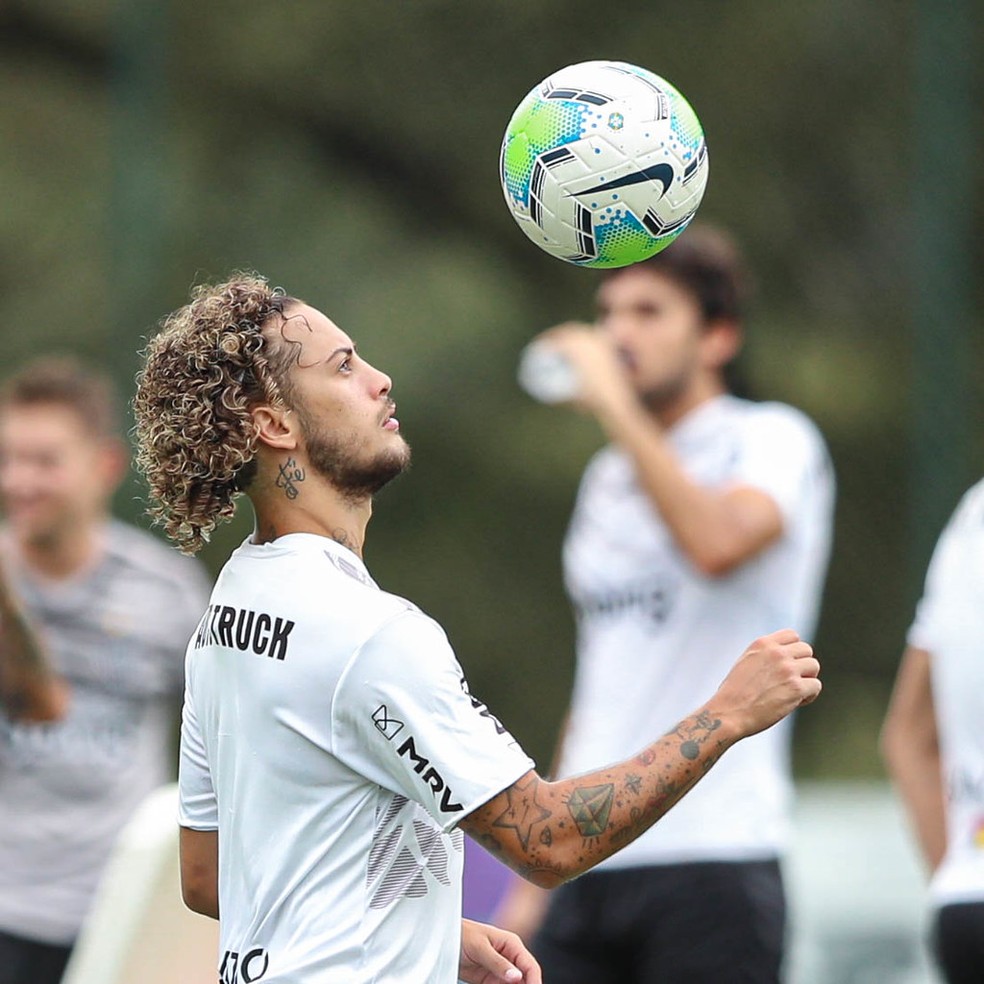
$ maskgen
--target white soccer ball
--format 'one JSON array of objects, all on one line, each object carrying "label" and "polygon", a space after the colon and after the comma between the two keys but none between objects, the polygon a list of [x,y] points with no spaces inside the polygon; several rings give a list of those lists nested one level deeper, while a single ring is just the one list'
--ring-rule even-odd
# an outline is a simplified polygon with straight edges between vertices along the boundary
[{"label": "white soccer ball", "polygon": [[708,157],[702,127],[691,106],[675,87],[648,70],[622,62],[590,61],[560,69],[531,90],[515,111],[506,130],[500,154],[500,173],[505,200],[522,231],[546,252],[568,262],[588,267],[619,267],[643,260],[669,245],[690,223],[702,198],[708,178]]}]

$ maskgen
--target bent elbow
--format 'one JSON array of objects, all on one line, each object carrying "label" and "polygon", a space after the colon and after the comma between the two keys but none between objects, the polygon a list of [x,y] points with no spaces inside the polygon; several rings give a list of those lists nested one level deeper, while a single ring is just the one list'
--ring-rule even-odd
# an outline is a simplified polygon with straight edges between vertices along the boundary
[{"label": "bent elbow", "polygon": [[204,906],[204,899],[201,893],[193,887],[183,883],[181,892],[184,905],[193,912],[202,913]]},{"label": "bent elbow", "polygon": [[600,858],[590,861],[586,860],[582,854],[577,854],[565,850],[565,845],[559,845],[555,842],[545,865],[529,865],[517,870],[526,880],[543,889],[553,889],[582,875],[597,863]]},{"label": "bent elbow", "polygon": [[214,891],[209,891],[207,887],[203,885],[183,880],[181,886],[182,899],[186,907],[196,913],[213,918],[218,918],[218,906]]},{"label": "bent elbow", "polygon": [[692,565],[705,577],[713,579],[723,578],[740,566],[744,559],[719,549],[708,549],[691,554],[690,558]]},{"label": "bent elbow", "polygon": [[525,879],[538,887],[542,889],[551,890],[558,887],[575,877],[577,873],[561,871],[556,869],[544,870],[532,870],[524,873]]},{"label": "bent elbow", "polygon": [[880,756],[890,777],[895,778],[913,762],[927,760],[938,755],[938,745],[934,738],[921,734],[907,721],[890,714],[885,720],[878,738],[878,747]]}]

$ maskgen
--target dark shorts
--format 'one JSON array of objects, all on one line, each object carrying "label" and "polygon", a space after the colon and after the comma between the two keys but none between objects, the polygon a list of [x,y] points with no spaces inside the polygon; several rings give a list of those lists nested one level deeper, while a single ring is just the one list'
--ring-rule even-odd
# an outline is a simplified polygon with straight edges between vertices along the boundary
[{"label": "dark shorts", "polygon": [[592,872],[555,890],[543,923],[531,946],[542,967],[545,984],[776,984],[780,979],[786,907],[780,868],[777,860],[746,862],[705,862]]},{"label": "dark shorts", "polygon": [[12,935],[0,931],[0,984],[59,984],[73,947],[49,944]]},{"label": "dark shorts", "polygon": [[984,901],[945,905],[939,909],[933,921],[933,948],[947,984],[981,984],[984,980]]}]

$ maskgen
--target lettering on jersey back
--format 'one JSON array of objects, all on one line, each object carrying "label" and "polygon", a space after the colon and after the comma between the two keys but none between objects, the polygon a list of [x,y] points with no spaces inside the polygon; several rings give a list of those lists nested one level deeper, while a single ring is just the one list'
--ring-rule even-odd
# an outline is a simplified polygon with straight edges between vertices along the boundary
[{"label": "lettering on jersey back", "polygon": [[211,645],[223,647],[265,656],[280,661],[286,660],[289,636],[295,625],[294,621],[262,612],[256,612],[225,605],[210,605],[200,623],[195,638],[195,649]]}]

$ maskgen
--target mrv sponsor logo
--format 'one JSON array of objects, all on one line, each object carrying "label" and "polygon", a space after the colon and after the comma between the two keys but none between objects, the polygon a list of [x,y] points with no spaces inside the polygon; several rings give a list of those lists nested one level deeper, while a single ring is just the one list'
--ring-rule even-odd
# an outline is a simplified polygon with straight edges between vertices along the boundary
[{"label": "mrv sponsor logo", "polygon": [[397,754],[408,759],[412,763],[414,771],[419,775],[425,784],[433,791],[436,799],[440,793],[439,800],[440,810],[445,813],[451,813],[463,811],[463,804],[454,801],[454,794],[437,769],[432,766],[429,759],[418,752],[413,736],[408,735],[397,749]]},{"label": "mrv sponsor logo", "polygon": [[[454,794],[437,769],[432,766],[429,759],[419,753],[413,736],[408,734],[397,748],[397,754],[411,762],[415,771],[438,799],[441,811],[447,813],[457,812],[463,810],[463,805],[454,801]],[[386,705],[381,703],[372,714],[373,725],[387,740],[393,742],[406,727],[404,722],[392,717]]]}]

